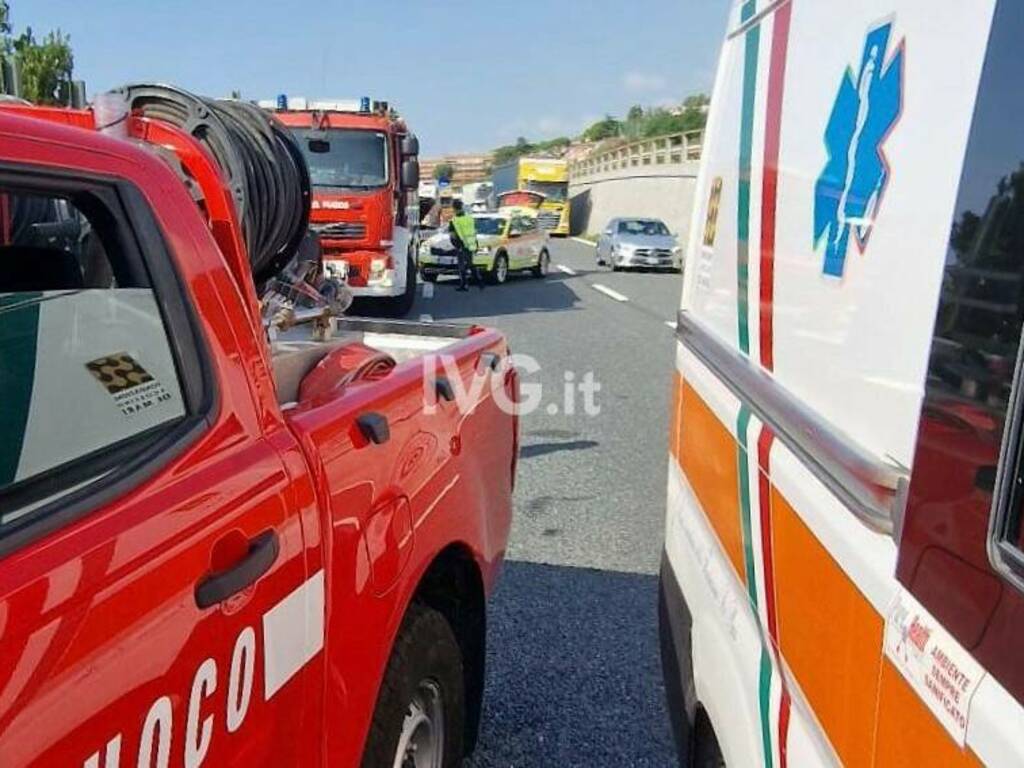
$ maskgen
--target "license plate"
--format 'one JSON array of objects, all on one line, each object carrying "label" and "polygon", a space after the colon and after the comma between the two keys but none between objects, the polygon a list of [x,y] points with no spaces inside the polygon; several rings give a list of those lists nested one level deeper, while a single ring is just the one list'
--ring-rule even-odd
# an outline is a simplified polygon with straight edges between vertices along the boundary
[{"label": "license plate", "polygon": [[648,257],[645,262],[649,265],[658,265],[660,262],[659,258],[653,257]]},{"label": "license plate", "polygon": [[323,265],[325,274],[328,278],[343,281],[347,280],[349,273],[349,265],[347,261],[343,260],[326,260]]},{"label": "license plate", "polygon": [[457,258],[453,257],[442,256],[437,259],[439,265],[446,266],[455,265],[457,262]]}]

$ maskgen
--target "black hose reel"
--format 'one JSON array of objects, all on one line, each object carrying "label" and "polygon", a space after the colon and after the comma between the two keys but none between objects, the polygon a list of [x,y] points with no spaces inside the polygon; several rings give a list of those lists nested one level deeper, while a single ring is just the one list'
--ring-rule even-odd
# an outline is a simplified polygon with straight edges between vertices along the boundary
[{"label": "black hose reel", "polygon": [[288,129],[269,113],[250,103],[236,100],[217,100],[201,97],[171,86],[151,84],[133,84],[117,89],[128,109],[142,116],[168,123],[188,133],[208,150],[224,173],[235,201],[255,282],[258,287],[277,275],[294,256],[307,231],[311,199],[311,184],[308,168],[301,150]]}]

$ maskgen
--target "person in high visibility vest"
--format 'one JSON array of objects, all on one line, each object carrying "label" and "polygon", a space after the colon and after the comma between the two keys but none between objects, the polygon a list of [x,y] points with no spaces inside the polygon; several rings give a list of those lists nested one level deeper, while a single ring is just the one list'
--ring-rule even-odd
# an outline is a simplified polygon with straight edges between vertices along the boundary
[{"label": "person in high visibility vest", "polygon": [[474,219],[464,211],[464,206],[462,200],[455,200],[453,206],[455,214],[449,224],[449,233],[457,254],[460,284],[456,290],[463,291],[468,290],[468,279],[470,272],[481,290],[485,287],[483,277],[473,262],[477,249],[477,239]]}]

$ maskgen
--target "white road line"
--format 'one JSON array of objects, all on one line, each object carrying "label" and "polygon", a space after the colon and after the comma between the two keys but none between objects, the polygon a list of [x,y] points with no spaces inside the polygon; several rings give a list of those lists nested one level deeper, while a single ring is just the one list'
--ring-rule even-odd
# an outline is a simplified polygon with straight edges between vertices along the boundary
[{"label": "white road line", "polygon": [[678,324],[674,321],[664,321],[664,324],[668,327],[676,331],[677,325]]},{"label": "white road line", "polygon": [[[419,320],[422,322],[433,322],[434,319],[432,315],[427,313],[425,313],[420,315]],[[673,326],[674,328],[674,323]]]},{"label": "white road line", "polygon": [[422,295],[424,299],[430,299],[434,298],[434,289],[435,287],[433,283],[424,282],[422,285]]},{"label": "white road line", "polygon": [[591,286],[599,292],[619,302],[625,302],[629,301],[629,298],[601,284],[596,284],[596,283]]},{"label": "white road line", "polygon": [[561,264],[557,264],[556,267],[558,270],[566,274],[574,276],[577,275],[577,272],[569,267]]},{"label": "white road line", "polygon": [[571,240],[592,247],[596,247],[596,243],[586,239],[579,237],[572,237]]}]

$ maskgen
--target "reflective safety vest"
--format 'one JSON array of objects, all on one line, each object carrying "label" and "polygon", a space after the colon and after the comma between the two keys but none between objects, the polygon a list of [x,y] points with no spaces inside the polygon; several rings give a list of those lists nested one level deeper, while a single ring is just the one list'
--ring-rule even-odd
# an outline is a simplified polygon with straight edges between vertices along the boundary
[{"label": "reflective safety vest", "polygon": [[457,235],[466,249],[471,253],[477,252],[477,242],[474,219],[470,215],[462,214],[454,217],[451,221]]}]

